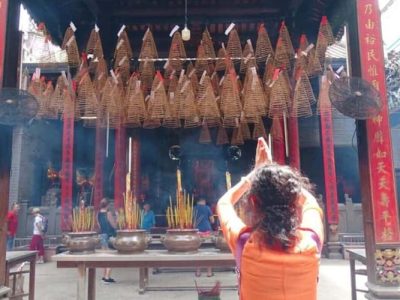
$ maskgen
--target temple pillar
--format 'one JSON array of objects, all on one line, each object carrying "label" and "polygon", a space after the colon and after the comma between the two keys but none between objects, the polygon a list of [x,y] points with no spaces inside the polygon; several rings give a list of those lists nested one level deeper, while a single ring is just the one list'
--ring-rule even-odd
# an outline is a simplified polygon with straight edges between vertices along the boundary
[{"label": "temple pillar", "polygon": [[378,90],[382,104],[382,109],[378,115],[371,119],[357,121],[357,133],[359,161],[365,243],[366,248],[368,287],[367,299],[400,299],[400,244],[399,221],[392,154],[392,149],[384,67],[383,43],[382,38],[380,13],[378,0],[353,0],[354,13],[349,20],[349,37],[351,64],[351,75],[361,77],[369,82]]}]

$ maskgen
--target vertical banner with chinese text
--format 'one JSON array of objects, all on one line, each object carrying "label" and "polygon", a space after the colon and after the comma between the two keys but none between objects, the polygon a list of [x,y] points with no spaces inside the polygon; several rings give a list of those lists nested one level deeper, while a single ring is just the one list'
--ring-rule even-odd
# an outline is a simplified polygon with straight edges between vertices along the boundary
[{"label": "vertical banner with chinese text", "polygon": [[288,120],[288,125],[289,129],[288,131],[289,139],[288,137],[289,145],[289,163],[291,167],[300,170],[300,154],[299,137],[298,118],[294,117],[289,117]]},{"label": "vertical banner with chinese text", "polygon": [[62,145],[62,158],[61,181],[61,227],[62,231],[71,231],[71,219],[73,196],[73,159],[74,137],[74,110],[75,104],[74,102],[75,98],[70,90],[65,89],[63,94],[64,96],[63,130]]},{"label": "vertical banner with chinese text", "polygon": [[359,32],[360,54],[362,77],[369,82],[379,91],[382,104],[382,109],[380,113],[372,119],[367,121],[368,152],[371,188],[371,192],[375,238],[376,244],[396,244],[400,243],[398,210],[393,166],[391,137],[388,108],[386,89],[384,63],[383,44],[381,29],[381,19],[378,0],[357,0],[358,28]]},{"label": "vertical banner with chinese text", "polygon": [[329,83],[325,75],[321,77],[320,89],[320,93],[327,93],[320,95],[320,114],[321,136],[321,142],[323,159],[324,173],[325,197],[327,220],[328,224],[338,224],[339,220],[339,212],[338,203],[337,186],[335,160],[334,145],[333,131],[332,108],[328,97],[329,87]]},{"label": "vertical banner with chinese text", "polygon": [[124,199],[123,196],[125,192],[126,168],[126,129],[121,125],[116,128],[115,133],[115,162],[114,185],[114,207],[117,209],[122,207]]},{"label": "vertical banner with chinese text", "polygon": [[96,125],[95,150],[95,170],[94,193],[94,206],[96,210],[99,209],[100,202],[103,197],[103,193],[104,171],[104,162],[105,156],[106,140],[105,129],[101,126],[98,120]]}]

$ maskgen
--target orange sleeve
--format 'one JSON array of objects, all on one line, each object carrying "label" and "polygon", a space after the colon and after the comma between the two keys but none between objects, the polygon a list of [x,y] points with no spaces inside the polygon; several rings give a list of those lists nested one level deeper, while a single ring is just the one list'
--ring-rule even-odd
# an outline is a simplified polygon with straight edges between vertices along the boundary
[{"label": "orange sleeve", "polygon": [[302,216],[300,228],[308,228],[313,230],[319,237],[322,244],[324,239],[323,216],[323,212],[314,196],[310,192],[303,190],[299,203],[301,207],[301,212]]}]

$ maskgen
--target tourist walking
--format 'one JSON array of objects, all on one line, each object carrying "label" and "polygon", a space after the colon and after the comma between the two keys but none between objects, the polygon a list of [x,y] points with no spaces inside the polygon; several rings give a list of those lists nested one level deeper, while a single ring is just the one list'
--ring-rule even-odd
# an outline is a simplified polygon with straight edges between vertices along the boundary
[{"label": "tourist walking", "polygon": [[[109,241],[110,237],[115,236],[116,222],[114,217],[112,213],[109,209],[109,203],[107,199],[103,198],[100,203],[100,210],[97,215],[98,226],[100,230],[101,245],[103,250],[109,249]],[[102,279],[103,283],[115,283],[115,280],[111,276],[111,268],[105,268]]]},{"label": "tourist walking", "polygon": [[45,229],[44,218],[40,213],[40,208],[37,208],[37,207],[32,209],[32,214],[34,219],[33,222],[33,234],[30,245],[29,249],[32,251],[38,251],[38,256],[37,263],[44,263],[44,243],[43,238],[45,233]]},{"label": "tourist walking", "polygon": [[11,251],[14,249],[15,239],[16,234],[18,226],[18,215],[20,208],[19,204],[17,203],[13,203],[13,204],[10,211],[8,212],[7,217],[7,251]]},{"label": "tourist walking", "polygon": [[155,215],[151,208],[150,204],[146,202],[143,206],[143,211],[141,228],[147,230],[145,231],[150,231],[155,225]]},{"label": "tourist walking", "polygon": [[[260,139],[257,148],[255,169],[222,196],[218,203],[218,214],[225,237],[236,259],[238,267],[240,299],[245,300],[261,299],[272,300],[284,299],[289,300],[315,300],[317,296],[317,283],[321,246],[323,242],[323,233],[322,212],[311,192],[311,186],[307,178],[302,177],[299,173],[288,166],[284,166],[273,163],[268,146],[264,139]],[[253,215],[251,224],[245,224],[237,215],[234,206],[245,193],[247,198],[249,209]]]},{"label": "tourist walking", "polygon": [[[207,204],[205,197],[200,196],[194,209],[195,223],[196,227],[199,231],[199,234],[204,237],[211,236],[212,229],[212,225],[214,222],[214,217],[212,212],[210,208]],[[207,271],[207,277],[213,276],[212,268],[208,266]],[[196,274],[197,277],[201,276],[201,269],[197,267]]]}]

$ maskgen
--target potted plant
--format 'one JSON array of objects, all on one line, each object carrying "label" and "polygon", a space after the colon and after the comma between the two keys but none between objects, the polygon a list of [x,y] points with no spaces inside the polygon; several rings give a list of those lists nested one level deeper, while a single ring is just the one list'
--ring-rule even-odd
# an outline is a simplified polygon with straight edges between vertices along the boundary
[{"label": "potted plant", "polygon": [[131,191],[127,191],[127,192],[124,196],[124,207],[119,210],[118,217],[118,225],[119,229],[115,238],[111,238],[111,242],[117,251],[122,254],[130,254],[143,252],[147,247],[150,241],[150,237],[147,231],[140,228],[143,213],[140,208],[136,200]]},{"label": "potted plant", "polygon": [[72,210],[72,232],[66,234],[63,239],[63,243],[69,248],[70,253],[76,254],[77,253],[93,253],[95,249],[99,243],[98,233],[94,230],[95,226],[95,213],[93,207],[85,207],[81,206]]},{"label": "potted plant", "polygon": [[172,200],[170,197],[170,205],[167,209],[166,215],[169,229],[167,230],[166,234],[162,239],[164,246],[171,252],[196,252],[199,248],[201,244],[201,239],[195,226],[194,222],[195,218],[193,208],[194,199],[190,195],[178,190],[177,195],[176,205],[172,205]]}]

